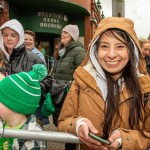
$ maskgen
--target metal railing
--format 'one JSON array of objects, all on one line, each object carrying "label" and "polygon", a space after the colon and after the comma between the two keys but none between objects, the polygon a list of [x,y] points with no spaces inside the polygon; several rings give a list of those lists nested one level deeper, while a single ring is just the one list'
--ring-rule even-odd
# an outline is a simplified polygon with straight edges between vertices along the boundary
[{"label": "metal railing", "polygon": [[46,55],[45,54],[45,59],[47,66],[48,72],[53,68],[54,64],[54,58],[52,56]]},{"label": "metal railing", "polygon": [[78,144],[82,143],[77,136],[75,136],[69,133],[60,132],[46,131],[39,131],[20,130],[6,129],[0,128],[0,138],[3,137],[13,138],[22,139],[33,140],[50,141],[54,142],[69,143],[74,143]]}]

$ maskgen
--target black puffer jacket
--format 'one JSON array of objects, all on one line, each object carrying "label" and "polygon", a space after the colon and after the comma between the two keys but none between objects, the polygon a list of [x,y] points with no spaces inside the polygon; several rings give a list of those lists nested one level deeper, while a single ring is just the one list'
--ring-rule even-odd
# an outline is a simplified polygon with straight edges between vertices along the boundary
[{"label": "black puffer jacket", "polygon": [[73,42],[69,44],[66,48],[66,52],[65,52],[64,56],[63,56],[57,61],[55,61],[54,72],[54,78],[60,80],[64,80],[69,81],[73,79],[73,74],[76,68],[80,65],[84,58],[86,53],[84,48],[83,44],[77,41],[73,41]]},{"label": "black puffer jacket", "polygon": [[25,45],[22,45],[18,48],[13,50],[12,55],[11,53],[10,58],[7,64],[8,65],[7,67],[7,71],[10,75],[11,74],[17,73],[23,71],[27,72],[31,70],[33,65],[36,64],[43,64],[45,63],[41,60],[43,59],[41,59],[33,53],[25,49]]}]

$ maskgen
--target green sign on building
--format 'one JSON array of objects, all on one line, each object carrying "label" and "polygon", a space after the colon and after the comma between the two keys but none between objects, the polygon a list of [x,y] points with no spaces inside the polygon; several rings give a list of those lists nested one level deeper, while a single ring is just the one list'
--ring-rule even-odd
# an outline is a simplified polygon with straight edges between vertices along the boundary
[{"label": "green sign on building", "polygon": [[37,27],[38,31],[45,31],[46,29],[46,33],[49,29],[49,31],[54,30],[59,30],[59,34],[60,32],[64,26],[68,24],[68,19],[66,15],[58,13],[46,12],[39,11],[38,13],[37,11],[37,16],[35,18],[37,21]]}]

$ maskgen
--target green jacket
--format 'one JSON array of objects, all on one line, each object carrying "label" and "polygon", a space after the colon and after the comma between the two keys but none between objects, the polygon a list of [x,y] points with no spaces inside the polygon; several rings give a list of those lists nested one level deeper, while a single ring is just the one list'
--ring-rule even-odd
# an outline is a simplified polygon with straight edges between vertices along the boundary
[{"label": "green jacket", "polygon": [[84,58],[86,53],[84,47],[81,43],[77,41],[73,41],[73,42],[69,44],[66,48],[66,52],[65,53],[63,57],[62,55],[62,57],[58,59],[60,60],[55,61],[54,70],[54,78],[60,80],[64,80],[69,81],[73,79],[73,74],[76,68],[80,65]]}]

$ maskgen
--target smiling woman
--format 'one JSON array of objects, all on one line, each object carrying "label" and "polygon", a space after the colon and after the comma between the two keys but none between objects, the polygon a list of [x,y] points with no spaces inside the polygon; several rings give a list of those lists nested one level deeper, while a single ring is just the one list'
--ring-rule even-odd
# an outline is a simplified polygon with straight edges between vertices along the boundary
[{"label": "smiling woman", "polygon": [[35,33],[34,32],[30,30],[26,30],[25,33],[25,38],[24,38],[26,49],[32,52],[42,59],[44,63],[45,61],[45,65],[46,64],[44,56],[35,46]]},{"label": "smiling woman", "polygon": [[54,78],[58,80],[64,80],[69,81],[73,79],[73,75],[74,71],[81,63],[85,56],[85,50],[83,44],[78,41],[77,40],[79,36],[79,29],[77,25],[69,24],[62,29],[60,43],[61,43],[59,47],[55,53],[55,56],[56,60],[54,64],[54,70],[53,75],[54,73]]},{"label": "smiling woman", "polygon": [[[85,143],[80,146],[82,150],[103,149],[136,149],[141,150],[146,149],[150,146],[149,139],[150,135],[149,128],[150,119],[149,112],[150,106],[147,102],[144,106],[144,94],[150,94],[150,79],[147,73],[144,59],[140,50],[139,42],[134,29],[134,22],[128,18],[114,17],[108,17],[101,20],[89,46],[88,52],[83,62],[75,71],[73,76],[74,80],[65,100],[58,121],[58,129],[64,132],[68,132],[78,136],[81,141]],[[95,134],[110,142],[111,145],[103,144],[103,141],[97,142],[97,140],[93,139],[89,136],[89,132]],[[148,97],[148,101],[150,101],[150,97]]]},{"label": "smiling woman", "polygon": [[97,45],[98,47],[98,60],[102,68],[108,72],[112,74],[110,75],[116,80],[121,76],[123,68],[126,66],[129,60],[129,55],[127,45],[127,41],[124,40],[123,37],[124,34],[118,30],[110,30],[101,35],[100,39],[98,41],[99,44]]}]

